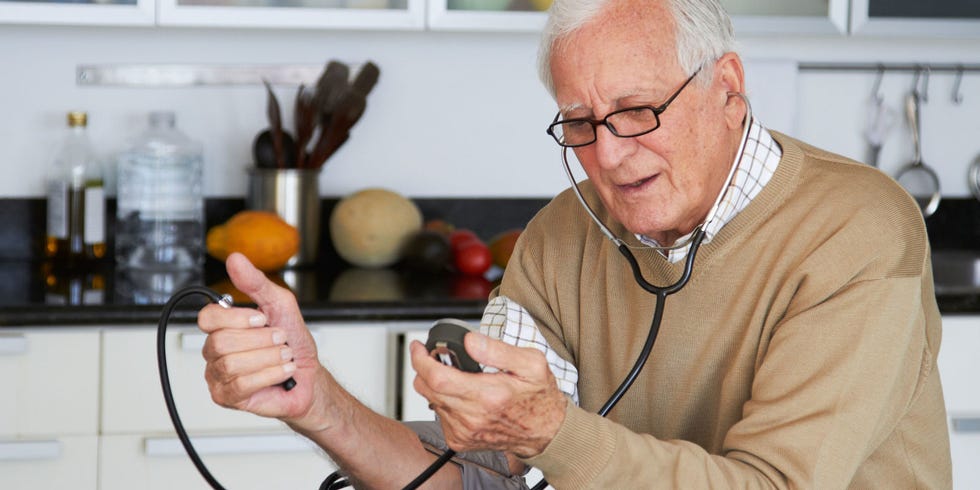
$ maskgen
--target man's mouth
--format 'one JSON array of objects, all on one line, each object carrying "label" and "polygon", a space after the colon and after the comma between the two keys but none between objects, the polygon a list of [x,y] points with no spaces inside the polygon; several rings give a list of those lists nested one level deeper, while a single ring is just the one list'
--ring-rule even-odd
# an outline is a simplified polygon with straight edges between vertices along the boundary
[{"label": "man's mouth", "polygon": [[619,187],[625,190],[631,190],[638,189],[655,179],[658,175],[654,175],[647,177],[643,178],[630,183],[619,185]]}]

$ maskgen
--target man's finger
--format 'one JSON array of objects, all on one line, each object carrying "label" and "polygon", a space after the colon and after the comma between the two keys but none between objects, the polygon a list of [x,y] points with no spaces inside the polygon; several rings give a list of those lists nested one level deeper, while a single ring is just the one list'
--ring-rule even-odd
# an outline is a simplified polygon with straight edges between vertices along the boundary
[{"label": "man's finger", "polygon": [[243,328],[261,327],[267,325],[268,321],[266,316],[262,312],[249,308],[226,308],[217,304],[208,304],[198,312],[198,325],[203,332],[210,333],[218,329],[229,328]]}]

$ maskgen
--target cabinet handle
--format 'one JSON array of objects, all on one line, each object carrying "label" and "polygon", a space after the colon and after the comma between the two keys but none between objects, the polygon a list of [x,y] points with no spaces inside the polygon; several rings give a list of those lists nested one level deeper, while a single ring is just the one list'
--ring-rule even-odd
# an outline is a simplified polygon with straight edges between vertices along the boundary
[{"label": "cabinet handle", "polygon": [[[290,452],[308,452],[315,449],[313,443],[297,435],[289,434],[279,435],[206,436],[192,437],[191,441],[196,451],[202,455],[225,455]],[[146,438],[144,442],[144,448],[146,455],[150,457],[171,456],[184,456],[185,451],[178,438]]]},{"label": "cabinet handle", "polygon": [[57,459],[61,456],[61,442],[57,440],[47,440],[43,441],[0,441],[0,461],[52,460]]},{"label": "cabinet handle", "polygon": [[0,355],[18,355],[25,354],[28,349],[28,341],[25,335],[19,334],[0,334]]},{"label": "cabinet handle", "polygon": [[953,431],[963,433],[980,433],[980,417],[954,417],[952,420]]}]

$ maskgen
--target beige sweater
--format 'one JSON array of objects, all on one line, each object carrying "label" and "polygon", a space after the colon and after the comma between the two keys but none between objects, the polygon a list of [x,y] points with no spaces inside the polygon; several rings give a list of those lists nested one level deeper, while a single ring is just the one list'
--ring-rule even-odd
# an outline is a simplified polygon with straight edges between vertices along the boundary
[{"label": "beige sweater", "polygon": [[[581,408],[569,404],[562,429],[544,452],[526,462],[541,469],[555,488],[754,488],[861,489],[951,488],[951,469],[945,411],[936,360],[940,339],[940,318],[933,291],[929,249],[923,221],[916,205],[894,182],[876,170],[775,133],[784,153],[776,174],[759,196],[699,251],[688,287],[667,299],[663,325],[649,361],[637,381],[606,420],[594,415],[631,367],[646,337],[656,301],[636,284],[626,261],[590,220],[570,192],[565,191],[535,217],[522,236],[499,291],[528,309],[555,349],[580,369]],[[651,250],[635,251],[647,279],[657,284],[673,283],[682,269]],[[612,231],[636,247],[638,242],[603,211],[590,184],[582,189]]]}]

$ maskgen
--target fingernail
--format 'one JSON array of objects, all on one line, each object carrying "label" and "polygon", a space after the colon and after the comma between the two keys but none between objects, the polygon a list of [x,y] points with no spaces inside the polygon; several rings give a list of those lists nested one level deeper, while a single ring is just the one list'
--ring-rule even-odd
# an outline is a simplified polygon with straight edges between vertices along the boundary
[{"label": "fingernail", "polygon": [[287,347],[283,347],[280,351],[281,359],[285,361],[288,361],[293,359],[293,353],[291,348]]},{"label": "fingernail", "polygon": [[285,333],[280,330],[274,330],[272,333],[272,339],[274,344],[281,344],[285,343]]},{"label": "fingernail", "polygon": [[292,373],[296,371],[296,364],[292,362],[289,363],[285,364],[284,363],[283,368],[284,372],[288,373]]},{"label": "fingernail", "polygon": [[249,325],[253,327],[259,327],[263,326],[267,324],[267,320],[264,314],[258,313],[249,317]]}]

